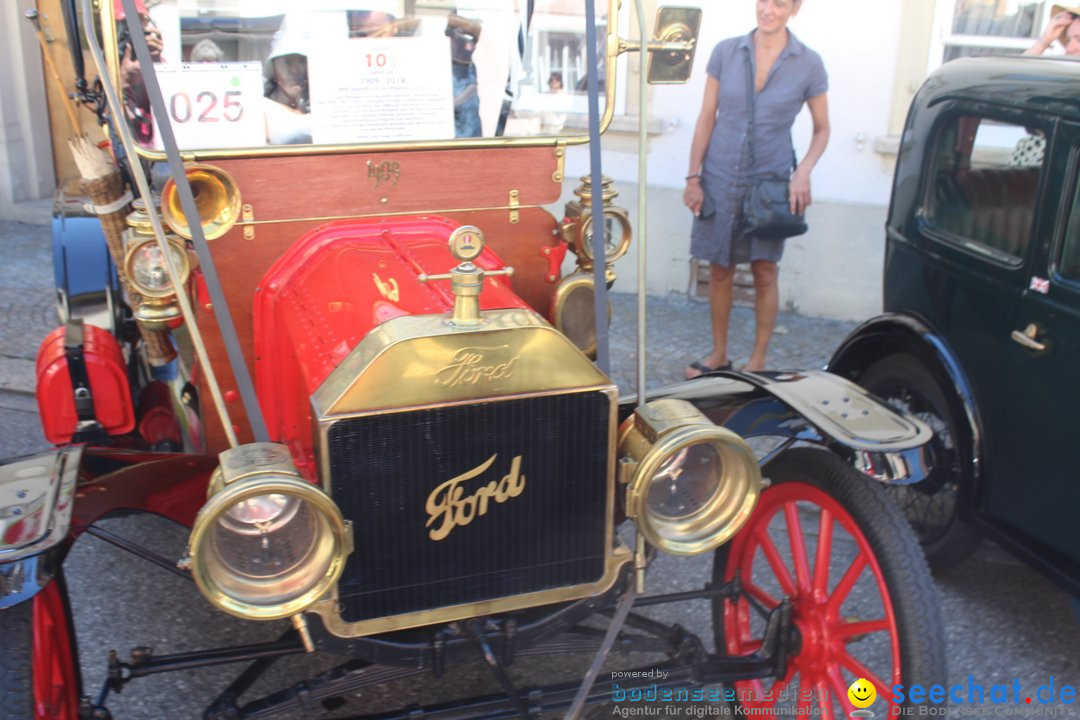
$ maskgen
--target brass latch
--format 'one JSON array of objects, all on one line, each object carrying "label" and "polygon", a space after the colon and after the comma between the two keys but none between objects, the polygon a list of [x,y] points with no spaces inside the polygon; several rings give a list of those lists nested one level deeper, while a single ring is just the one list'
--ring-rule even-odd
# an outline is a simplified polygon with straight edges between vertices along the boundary
[{"label": "brass latch", "polygon": [[[243,223],[250,223],[254,221],[253,208],[251,204],[243,204],[241,210],[241,218]],[[245,224],[243,232],[243,236],[245,240],[251,240],[255,238],[255,229],[253,225]]]},{"label": "brass latch", "polygon": [[512,224],[518,224],[520,220],[520,214],[519,210],[520,206],[520,194],[518,190],[514,189],[509,191],[509,209],[510,207],[509,222]]}]

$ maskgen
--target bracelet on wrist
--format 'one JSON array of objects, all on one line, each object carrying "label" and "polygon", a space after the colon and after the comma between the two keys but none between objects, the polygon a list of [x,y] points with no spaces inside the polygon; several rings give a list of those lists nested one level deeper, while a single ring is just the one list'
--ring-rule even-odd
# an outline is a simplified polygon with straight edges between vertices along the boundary
[{"label": "bracelet on wrist", "polygon": [[698,179],[702,178],[700,173],[696,174],[693,174],[686,176],[685,180],[688,181],[694,179]]}]

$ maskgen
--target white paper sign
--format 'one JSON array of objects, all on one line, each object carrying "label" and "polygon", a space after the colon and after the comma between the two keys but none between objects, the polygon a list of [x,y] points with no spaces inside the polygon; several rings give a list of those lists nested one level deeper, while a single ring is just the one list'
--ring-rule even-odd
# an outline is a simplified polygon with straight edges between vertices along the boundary
[{"label": "white paper sign", "polygon": [[[164,65],[155,67],[178,146],[182,149],[251,147],[266,145],[266,127],[263,109],[263,76],[261,63],[246,62],[242,63],[195,63],[176,66]],[[156,148],[162,149],[160,132],[155,128],[154,143]]]},{"label": "white paper sign", "polygon": [[320,144],[341,144],[384,141],[446,139],[454,137],[453,81],[451,71],[449,38],[442,36],[420,37],[350,39],[339,46],[313,50],[309,58],[309,75],[314,142]]}]

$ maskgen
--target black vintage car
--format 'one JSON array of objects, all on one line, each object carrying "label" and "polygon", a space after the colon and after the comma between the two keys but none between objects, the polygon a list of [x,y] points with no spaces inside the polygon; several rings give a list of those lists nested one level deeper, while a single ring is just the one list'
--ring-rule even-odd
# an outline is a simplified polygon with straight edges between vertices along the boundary
[{"label": "black vintage car", "polygon": [[1076,593],[1080,593],[1080,537],[1076,525],[1076,507],[1080,501],[1074,416],[1080,385],[1080,65],[1066,58],[973,58],[946,64],[923,85],[910,110],[899,156],[887,226],[883,314],[861,325],[836,352],[828,369],[860,383],[891,403],[923,418],[936,429],[936,469],[926,481],[892,490],[920,537],[931,565],[940,569],[959,562],[973,551],[985,533]]}]

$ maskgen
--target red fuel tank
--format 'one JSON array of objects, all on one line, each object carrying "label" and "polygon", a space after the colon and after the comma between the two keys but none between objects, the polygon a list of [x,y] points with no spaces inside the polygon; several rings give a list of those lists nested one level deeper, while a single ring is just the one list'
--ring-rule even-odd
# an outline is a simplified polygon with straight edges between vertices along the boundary
[{"label": "red fuel tank", "polygon": [[[87,323],[83,328],[83,355],[91,391],[95,418],[109,435],[118,435],[130,432],[134,428],[135,417],[121,347],[110,332]],[[78,420],[75,405],[74,393],[65,350],[65,327],[59,327],[49,334],[39,348],[36,363],[36,393],[44,435],[52,444],[70,443]]]}]

